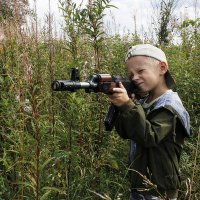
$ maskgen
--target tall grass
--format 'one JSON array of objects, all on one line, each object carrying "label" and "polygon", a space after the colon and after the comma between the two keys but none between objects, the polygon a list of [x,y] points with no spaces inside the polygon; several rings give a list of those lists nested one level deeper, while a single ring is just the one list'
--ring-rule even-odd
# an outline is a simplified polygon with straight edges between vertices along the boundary
[{"label": "tall grass", "polygon": [[[99,73],[124,74],[123,59],[128,47],[140,42],[139,36],[128,35],[108,37],[104,31],[104,26],[102,22],[104,10],[110,7],[110,1],[90,1],[86,7],[76,4],[69,0],[59,2],[62,8],[65,24],[63,32],[64,38],[53,38],[53,23],[51,12],[47,19],[46,27],[39,29],[37,16],[33,16],[29,24],[22,24],[17,20],[6,22],[2,21],[1,26],[6,38],[5,42],[1,44],[0,61],[0,140],[0,199],[67,199],[71,200],[84,199],[128,199],[129,193],[127,158],[130,142],[120,139],[115,132],[106,132],[103,127],[103,120],[106,114],[109,104],[106,96],[92,93],[87,95],[83,90],[75,93],[63,92],[51,92],[51,82],[55,79],[70,79],[70,71],[72,67],[77,67],[80,71],[82,80],[86,80],[90,74]],[[184,42],[179,45],[170,45],[166,50],[172,72],[177,80],[177,90],[191,116],[191,121],[193,136],[186,143],[181,164],[181,169],[183,176],[183,182],[180,199],[198,199],[200,194],[198,190],[199,186],[199,136],[198,131],[199,121],[199,68],[200,36],[198,31],[190,32],[185,25],[179,31]]]}]

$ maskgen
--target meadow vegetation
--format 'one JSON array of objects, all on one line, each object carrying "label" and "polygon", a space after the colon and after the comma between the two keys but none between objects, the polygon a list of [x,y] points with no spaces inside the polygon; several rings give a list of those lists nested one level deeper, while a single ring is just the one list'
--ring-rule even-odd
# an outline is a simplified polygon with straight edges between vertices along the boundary
[{"label": "meadow vegetation", "polygon": [[[121,139],[114,130],[110,133],[104,130],[103,122],[109,106],[108,98],[104,94],[94,93],[88,94],[81,90],[75,93],[65,92],[53,92],[51,88],[52,81],[56,79],[70,79],[70,72],[72,67],[79,68],[82,82],[92,74],[99,73],[107,73],[125,76],[124,63],[124,58],[129,46],[141,43],[149,43],[161,46],[166,53],[168,58],[171,72],[175,78],[177,85],[175,89],[179,94],[191,117],[191,124],[192,136],[186,140],[181,163],[182,185],[180,193],[180,200],[193,200],[200,199],[200,143],[199,139],[200,97],[200,17],[193,20],[187,18],[175,24],[177,37],[181,40],[178,44],[171,42],[169,38],[163,42],[158,38],[142,37],[138,34],[127,33],[123,35],[115,34],[111,35],[107,34],[103,23],[104,11],[113,6],[109,0],[101,0],[89,1],[87,6],[78,5],[69,0],[59,1],[65,23],[64,29],[57,35],[53,26],[52,15],[47,16],[46,24],[42,28],[38,26],[38,20],[36,15],[28,10],[26,2],[18,0],[14,6],[4,6],[0,12],[0,139],[0,200],[22,199],[51,200],[59,199],[76,200],[102,199],[113,200],[124,200],[129,198],[128,161],[129,141]],[[24,18],[25,14],[29,16],[29,22]]]}]

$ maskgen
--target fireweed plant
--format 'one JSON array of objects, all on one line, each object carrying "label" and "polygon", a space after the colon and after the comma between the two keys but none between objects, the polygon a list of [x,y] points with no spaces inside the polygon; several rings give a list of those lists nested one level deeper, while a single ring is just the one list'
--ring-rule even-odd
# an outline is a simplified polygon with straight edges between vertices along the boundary
[{"label": "fireweed plant", "polygon": [[[91,74],[100,73],[109,73],[115,75],[124,75],[124,56],[129,46],[143,42],[158,44],[158,38],[142,37],[138,33],[121,35],[117,34],[109,35],[103,22],[103,18],[107,9],[114,7],[109,0],[97,0],[89,1],[84,7],[82,3],[77,4],[69,0],[62,0],[59,4],[64,20],[63,28],[58,36],[51,11],[46,17],[46,22],[42,28],[36,14],[32,13],[28,14],[30,20],[26,21],[19,16],[23,7],[19,7],[16,0],[14,17],[0,18],[0,38],[2,38],[0,45],[0,199],[24,199],[48,200],[52,199],[84,200],[104,199],[111,200],[128,199],[129,195],[128,159],[129,141],[123,140],[114,131],[110,132],[105,131],[103,124],[109,105],[107,98],[104,94],[85,93],[85,91],[78,91],[74,93],[66,92],[53,92],[51,88],[52,81],[56,79],[70,80],[71,67],[79,68],[81,81],[87,80]],[[186,200],[200,199],[199,184],[200,175],[199,166],[200,161],[199,144],[199,120],[200,116],[199,109],[200,96],[199,85],[200,45],[199,19],[193,20],[186,19],[176,23],[177,33],[182,41],[178,44],[170,43],[163,47],[169,59],[170,68],[176,80],[177,85],[175,89],[179,94],[191,117],[192,137],[186,140],[181,163],[182,184],[179,199]],[[148,188],[156,188],[156,185],[141,175],[144,179],[144,185]],[[11,16],[12,9],[7,13]]]}]

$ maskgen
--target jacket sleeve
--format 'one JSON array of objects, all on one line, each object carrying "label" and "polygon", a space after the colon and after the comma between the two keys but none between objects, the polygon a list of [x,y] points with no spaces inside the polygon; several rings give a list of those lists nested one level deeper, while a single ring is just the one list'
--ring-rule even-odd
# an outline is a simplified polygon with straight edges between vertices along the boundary
[{"label": "jacket sleeve", "polygon": [[168,110],[164,108],[160,108],[159,110],[155,111],[151,117],[151,119],[147,119],[147,118],[143,109],[141,105],[139,104],[134,105],[134,104],[130,105],[130,103],[128,106],[120,107],[119,110],[120,110],[119,115],[116,121],[115,127],[118,134],[123,138],[127,139],[131,139],[138,143],[147,147],[154,146],[156,146],[162,140],[170,133],[174,132],[175,128],[174,125],[174,121],[175,117],[173,113]]}]

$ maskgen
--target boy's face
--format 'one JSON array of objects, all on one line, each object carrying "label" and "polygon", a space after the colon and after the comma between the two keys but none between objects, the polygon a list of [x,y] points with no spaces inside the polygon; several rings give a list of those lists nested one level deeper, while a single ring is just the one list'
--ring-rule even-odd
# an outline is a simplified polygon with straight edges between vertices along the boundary
[{"label": "boy's face", "polygon": [[135,57],[131,57],[126,63],[126,67],[128,72],[129,79],[130,78],[142,92],[149,92],[154,90],[159,87],[162,83],[161,79],[162,80],[164,76],[164,73],[161,66],[161,62],[151,58],[144,56],[133,56]]}]

